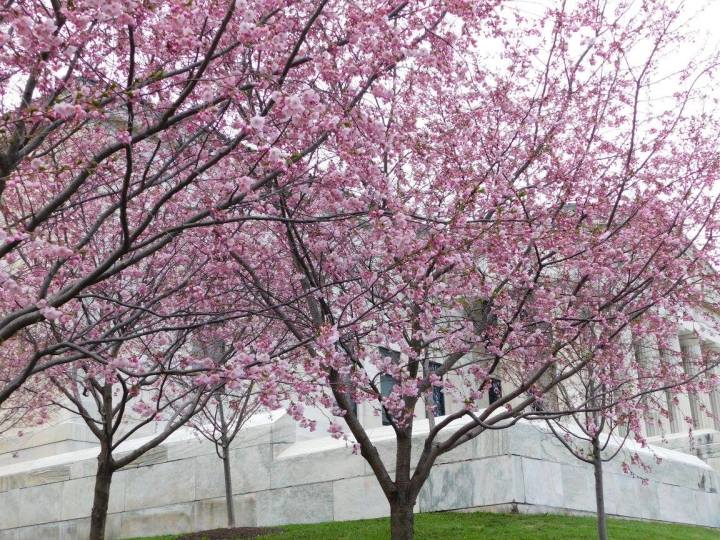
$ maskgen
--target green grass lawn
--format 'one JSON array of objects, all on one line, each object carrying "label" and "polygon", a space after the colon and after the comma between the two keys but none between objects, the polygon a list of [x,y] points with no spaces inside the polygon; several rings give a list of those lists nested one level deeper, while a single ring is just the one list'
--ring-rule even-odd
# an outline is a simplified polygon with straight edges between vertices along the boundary
[{"label": "green grass lawn", "polygon": [[[416,515],[416,540],[583,540],[596,538],[594,518],[588,517],[574,517],[554,515],[538,515],[446,512]],[[387,519],[336,522],[307,525],[289,525],[281,527],[285,532],[259,537],[265,540],[385,540],[389,538],[389,524]],[[720,540],[720,530],[680,525],[610,519],[609,524],[609,536],[611,540]],[[134,540],[173,540],[175,536],[164,536]]]}]

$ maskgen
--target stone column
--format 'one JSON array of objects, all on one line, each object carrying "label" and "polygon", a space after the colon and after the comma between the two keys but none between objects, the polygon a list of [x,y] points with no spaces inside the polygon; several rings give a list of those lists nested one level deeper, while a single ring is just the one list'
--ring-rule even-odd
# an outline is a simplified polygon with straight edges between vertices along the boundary
[{"label": "stone column", "polygon": [[713,416],[712,421],[713,427],[716,431],[720,431],[720,390],[716,388],[710,392],[710,399],[711,409]]},{"label": "stone column", "polygon": [[[641,389],[652,388],[655,383],[652,377],[653,371],[658,369],[660,362],[660,351],[658,342],[655,336],[649,335],[636,340],[633,344],[635,354],[639,367],[638,375],[644,378],[640,384]],[[670,425],[660,413],[656,410],[651,410],[644,414],[644,426],[646,434],[649,437],[660,435],[661,431],[666,432],[670,429]],[[666,396],[664,392],[657,392],[644,398],[646,401],[657,402],[663,407],[667,407]]]},{"label": "stone column", "polygon": [[[687,423],[685,419],[692,416],[690,401],[689,396],[684,393],[677,395],[678,405],[672,404],[673,394],[671,391],[667,391],[667,397],[670,414],[670,429],[671,433],[679,433],[688,431],[691,425]],[[663,360],[669,364],[682,364],[682,353],[679,336],[675,335],[668,338],[668,348],[662,350]]]},{"label": "stone column", "polygon": [[[692,376],[697,373],[697,365],[702,358],[702,351],[699,337],[695,334],[682,334],[680,337],[680,343],[684,368],[687,375]],[[695,429],[703,429],[706,425],[706,416],[702,409],[708,407],[709,403],[705,403],[702,395],[690,392],[689,396],[690,409]]]},{"label": "stone column", "polygon": [[[720,388],[715,388],[710,393],[709,397],[711,410],[713,417],[710,422],[716,431],[720,431]],[[711,357],[707,355],[712,355],[716,359],[720,353],[720,345],[716,343],[704,341],[702,344],[702,349],[706,359]],[[720,366],[716,366],[710,371],[720,377]]]}]

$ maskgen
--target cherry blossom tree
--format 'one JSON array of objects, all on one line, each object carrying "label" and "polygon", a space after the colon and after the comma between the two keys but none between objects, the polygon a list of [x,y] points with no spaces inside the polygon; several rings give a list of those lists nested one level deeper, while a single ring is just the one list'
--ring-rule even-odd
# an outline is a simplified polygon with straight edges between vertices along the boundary
[{"label": "cherry blossom tree", "polygon": [[[614,460],[623,449],[628,438],[632,435],[642,436],[639,418],[638,409],[631,406],[620,406],[621,397],[601,384],[596,386],[596,379],[590,370],[588,379],[583,381],[581,390],[569,391],[559,384],[557,390],[562,396],[562,410],[572,410],[570,423],[560,421],[563,416],[557,418],[545,417],[552,432],[571,454],[578,459],[593,466],[598,537],[601,540],[608,540],[605,505],[603,463]],[[576,404],[578,398],[585,404],[578,407]],[[623,409],[627,414],[620,413]]]},{"label": "cherry blossom tree", "polygon": [[[685,42],[678,6],[660,2],[610,5],[577,1],[531,16],[493,4],[460,6],[413,55],[406,70],[401,63],[354,110],[346,128],[308,162],[306,188],[301,192],[282,191],[276,204],[284,219],[262,229],[270,252],[249,254],[244,246],[260,232],[251,225],[239,232],[227,246],[248,289],[254,289],[259,311],[284,324],[299,345],[286,356],[296,369],[297,403],[322,405],[338,416],[329,433],[352,441],[374,472],[390,506],[392,539],[413,538],[413,505],[437,458],[492,429],[509,428],[523,418],[554,418],[588,410],[609,408],[612,402],[545,411],[537,404],[558,386],[589,369],[596,389],[622,386],[622,374],[606,368],[623,335],[632,327],[633,337],[663,339],[699,305],[716,305],[717,287],[717,112],[707,92],[715,64],[693,64],[673,76],[675,95],[657,95],[663,55]],[[358,404],[372,407],[392,425],[396,444],[393,463],[385,463],[356,412]],[[440,388],[462,406],[442,418],[433,418],[432,389]],[[417,413],[430,412],[430,427],[417,456],[412,452]],[[578,360],[565,353],[588,335],[594,336],[587,354]],[[507,382],[504,394],[482,409],[494,378]],[[317,221],[317,215],[371,209],[351,219]],[[652,372],[658,384],[674,380],[678,366]],[[392,380],[389,392],[380,381]],[[627,400],[626,407],[646,406]]]},{"label": "cherry blossom tree", "polygon": [[[104,540],[112,478],[115,472],[132,463],[148,451],[157,446],[186,423],[208,400],[213,390],[204,384],[178,385],[168,373],[173,369],[183,337],[167,338],[167,344],[161,345],[155,344],[152,366],[143,371],[140,365],[129,372],[104,370],[91,362],[73,364],[72,369],[64,369],[54,376],[49,369],[48,376],[57,389],[64,394],[65,400],[55,402],[57,406],[67,408],[81,417],[100,444],[89,535],[90,540]],[[137,444],[132,444],[131,437],[143,434],[143,427],[150,433]],[[118,346],[117,355],[122,354]],[[155,341],[163,336],[157,335]]]},{"label": "cherry blossom tree", "polygon": [[[283,351],[284,335],[274,333],[272,324],[253,324],[255,315],[243,300],[244,290],[240,290],[223,262],[216,258],[220,250],[203,235],[192,230],[183,236],[179,250],[164,250],[148,257],[134,267],[134,279],[128,280],[121,276],[110,278],[78,297],[83,309],[73,318],[68,315],[53,323],[51,338],[79,356],[72,362],[55,363],[26,383],[13,397],[37,392],[39,398],[48,401],[46,380],[59,398],[54,400],[55,407],[68,409],[82,418],[99,442],[98,464],[91,520],[90,539],[103,539],[113,474],[157,446],[199,414],[206,413],[222,399],[223,405],[233,405],[235,396],[253,387],[254,376],[271,392],[269,396],[257,391],[247,394],[244,407],[223,417],[234,428],[224,434],[230,442],[250,413],[263,403],[277,406],[278,392],[273,389],[272,376],[282,377],[282,371],[267,372],[276,351]],[[220,356],[213,353],[207,344],[227,343]]]},{"label": "cherry blossom tree", "polygon": [[[98,440],[98,463],[91,520],[91,539],[103,538],[113,474],[165,440],[197,413],[221,387],[234,388],[254,359],[245,353],[242,362],[219,362],[203,354],[196,344],[213,339],[221,339],[237,347],[260,349],[257,336],[237,329],[253,316],[244,309],[233,279],[229,281],[226,266],[217,257],[218,250],[205,236],[190,231],[171,247],[148,256],[134,266],[132,273],[110,277],[77,297],[81,311],[66,314],[50,323],[47,333],[36,331],[25,335],[29,346],[39,347],[46,342],[73,354],[72,363],[63,358],[57,363],[50,354],[46,368],[23,385],[6,403],[30,396],[31,411],[51,400],[56,408],[65,408],[79,415]],[[143,435],[148,436],[138,444],[134,440]]]},{"label": "cherry blossom tree", "polygon": [[[662,69],[665,55],[685,44],[682,6],[670,1],[559,1],[527,13],[510,0],[333,1],[329,0],[173,0],[164,3],[31,0],[6,3],[2,15],[0,185],[0,404],[44,369],[75,399],[70,380],[94,380],[102,387],[129,368],[112,359],[156,357],[163,350],[156,339],[184,340],[198,328],[249,325],[254,342],[235,346],[239,378],[256,380],[266,406],[277,405],[288,387],[295,394],[289,407],[302,423],[304,405],[322,405],[337,416],[330,433],[352,439],[373,470],[390,505],[392,538],[413,537],[413,505],[437,458],[491,429],[509,427],[524,417],[541,417],[535,403],[559,384],[600,361],[631,324],[636,335],[662,337],[669,323],[687,317],[688,308],[717,298],[716,199],[718,117],[713,101],[714,63],[700,55],[676,74]],[[361,404],[388,418],[396,437],[395,467],[384,462],[354,411]],[[411,459],[415,413],[423,410],[431,426],[418,459]],[[439,388],[463,407],[437,420],[430,395]],[[589,331],[597,338],[584,360],[570,363],[563,353]],[[512,385],[500,399],[478,412],[493,378]],[[173,266],[172,277],[142,292],[154,269]],[[183,369],[178,374],[212,384],[222,383],[221,374],[190,375]],[[613,388],[615,375],[596,369],[599,383]]]},{"label": "cherry blossom tree", "polygon": [[250,418],[260,410],[260,401],[253,381],[250,381],[233,390],[225,386],[215,391],[212,396],[205,404],[199,413],[190,421],[190,425],[204,438],[213,443],[218,458],[222,461],[224,478],[228,528],[236,526],[233,496],[231,465],[231,446],[243,427]]},{"label": "cherry blossom tree", "polygon": [[[99,443],[98,463],[91,516],[90,540],[104,539],[112,477],[116,471],[131,464],[147,452],[158,446],[179,429],[188,424],[207,436],[219,434],[209,430],[201,418],[219,420],[220,437],[217,442],[229,460],[229,446],[246,420],[261,406],[268,404],[277,407],[278,392],[273,390],[269,396],[253,390],[255,382],[246,378],[252,376],[261,380],[267,389],[274,389],[266,369],[271,363],[270,355],[258,352],[265,349],[257,335],[251,339],[243,332],[233,334],[230,323],[216,325],[199,323],[149,332],[138,331],[148,325],[134,309],[124,323],[111,325],[116,329],[111,344],[84,349],[88,359],[49,368],[37,377],[48,379],[60,397],[53,400],[53,406],[71,411],[82,418]],[[221,359],[203,354],[204,348],[198,344],[219,339],[232,343]],[[31,393],[31,386],[26,384],[20,394]],[[254,353],[238,353],[236,346]],[[125,334],[118,333],[117,326],[122,326]],[[44,392],[48,385],[40,385]]]},{"label": "cherry blossom tree", "polygon": [[[719,362],[715,354],[699,358],[680,358],[680,351],[674,351],[664,343],[654,343],[649,339],[653,336],[631,324],[624,338],[602,349],[602,358],[596,357],[574,376],[555,386],[549,395],[543,395],[536,390],[536,409],[541,412],[553,434],[574,457],[593,466],[598,534],[601,540],[608,539],[604,496],[603,463],[614,460],[623,449],[631,455],[623,463],[624,470],[632,475],[632,467],[650,468],[652,464],[644,463],[639,454],[625,449],[625,443],[630,439],[640,446],[647,446],[647,436],[662,430],[666,420],[679,416],[673,393],[701,394],[710,392],[714,386],[712,374]],[[582,362],[590,350],[597,350],[593,335],[583,337],[564,350],[563,355],[568,363]],[[645,336],[643,340],[633,342],[631,334],[633,330]],[[558,415],[553,418],[552,411],[557,411]]]},{"label": "cherry blossom tree", "polygon": [[[0,317],[0,403],[4,402],[33,375],[57,364],[81,359],[82,353],[46,337],[54,333],[53,324],[82,311],[82,299],[109,278],[140,279],[144,274],[135,268],[152,255],[178,251],[177,241],[189,230],[227,223],[223,236],[246,222],[277,219],[275,190],[303,189],[305,162],[331,139],[373,84],[429,34],[447,12],[443,2],[424,0],[398,17],[405,5],[373,0],[358,2],[259,0],[240,2],[234,0],[168,1],[159,4],[119,0],[23,0],[4,3],[0,15],[2,54],[0,61]],[[107,302],[106,310],[118,309],[118,304],[95,297],[95,303]],[[313,219],[332,219],[325,211]]]}]

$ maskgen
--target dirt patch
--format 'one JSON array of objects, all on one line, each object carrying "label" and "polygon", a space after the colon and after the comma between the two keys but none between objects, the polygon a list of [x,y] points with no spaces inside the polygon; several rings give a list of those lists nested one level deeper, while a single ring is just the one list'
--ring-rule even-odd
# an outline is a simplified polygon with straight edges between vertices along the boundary
[{"label": "dirt patch", "polygon": [[226,528],[209,530],[186,534],[178,536],[176,540],[236,540],[250,538],[255,538],[264,535],[281,532],[281,529],[273,528],[239,527],[241,528]]}]

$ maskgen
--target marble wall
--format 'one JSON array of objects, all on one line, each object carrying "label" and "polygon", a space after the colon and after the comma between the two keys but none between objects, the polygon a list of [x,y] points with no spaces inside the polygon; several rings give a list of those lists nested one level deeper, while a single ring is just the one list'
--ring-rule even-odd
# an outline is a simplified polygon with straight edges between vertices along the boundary
[{"label": "marble wall", "polygon": [[[294,421],[282,414],[275,417],[254,419],[238,439],[232,458],[237,519],[240,525],[258,526],[368,518],[387,515],[390,510],[367,464],[342,442],[327,437],[298,441]],[[574,459],[554,438],[537,425],[524,422],[508,430],[487,433],[440,459],[418,499],[416,511],[484,509],[583,513],[594,511],[592,470]],[[213,528],[225,525],[222,468],[210,444],[180,432],[128,468],[117,473],[112,485],[107,538],[111,539]],[[95,449],[82,449],[58,455],[0,467],[0,540],[71,540],[87,538],[95,461]],[[646,483],[623,472],[619,460],[606,466],[607,511],[613,515],[720,527],[719,475],[697,457],[665,449],[636,449],[652,470],[642,472]],[[393,452],[394,441],[390,427],[370,430],[380,453],[389,459]],[[416,431],[415,451],[421,451],[423,426],[421,422]],[[141,439],[128,442],[132,446],[143,443]]]}]

